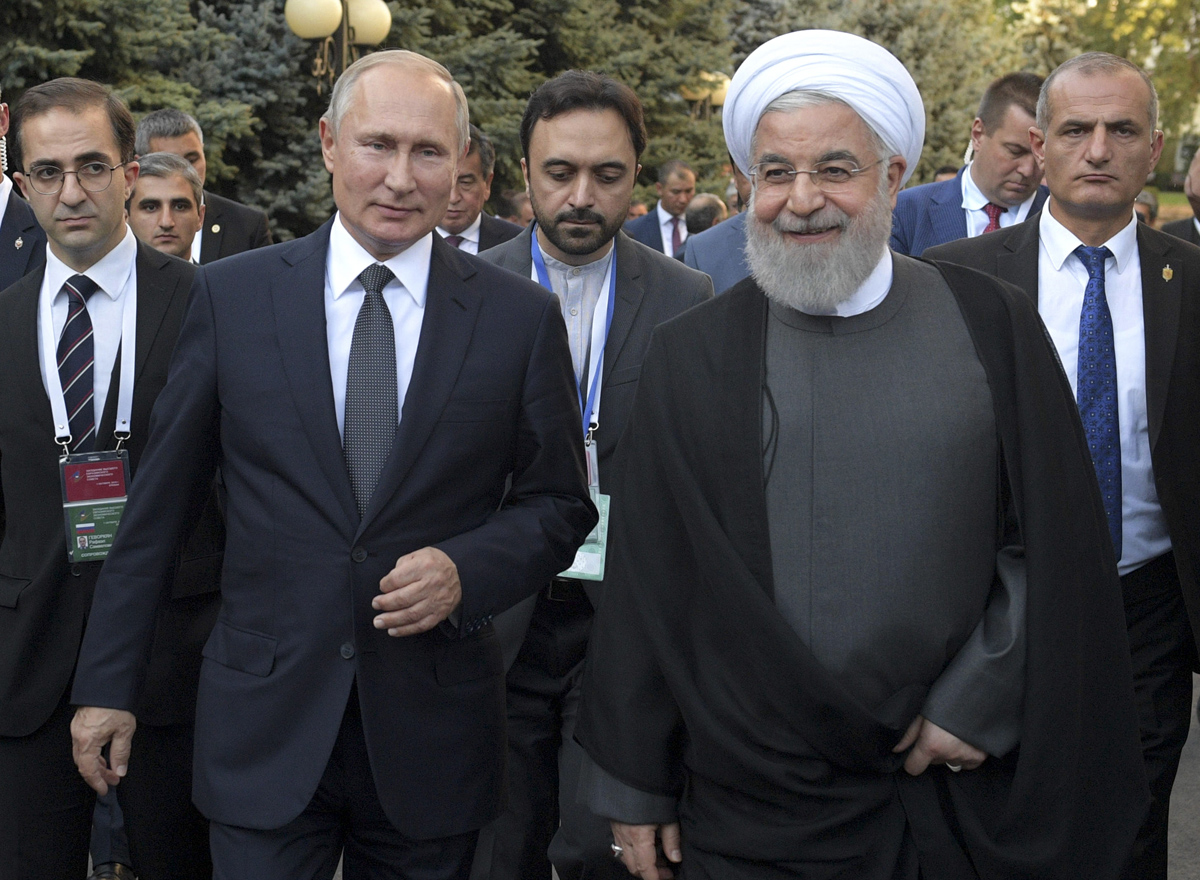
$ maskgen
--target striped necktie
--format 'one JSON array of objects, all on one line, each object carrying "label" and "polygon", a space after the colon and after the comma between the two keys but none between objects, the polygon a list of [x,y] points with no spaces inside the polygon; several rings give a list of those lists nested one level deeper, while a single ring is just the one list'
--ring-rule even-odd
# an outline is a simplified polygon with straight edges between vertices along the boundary
[{"label": "striped necktie", "polygon": [[68,315],[57,349],[57,365],[65,402],[71,438],[71,452],[89,452],[94,448],[96,436],[94,401],[94,347],[93,326],[86,304],[89,297],[99,289],[96,283],[84,275],[75,274],[65,282],[62,289],[68,295],[69,305]]}]

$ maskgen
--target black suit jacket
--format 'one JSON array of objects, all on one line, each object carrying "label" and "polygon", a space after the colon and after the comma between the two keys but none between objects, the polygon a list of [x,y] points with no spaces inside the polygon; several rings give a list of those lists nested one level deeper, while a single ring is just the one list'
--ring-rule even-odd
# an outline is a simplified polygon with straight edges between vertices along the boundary
[{"label": "black suit jacket", "polygon": [[[151,439],[116,544],[105,565],[76,674],[74,703],[129,709],[135,705],[141,664],[162,592],[161,580],[190,508],[207,489],[219,459],[226,492],[227,533],[221,614],[204,651],[196,716],[194,801],[214,821],[261,829],[285,825],[307,806],[325,770],[355,682],[375,785],[382,808],[398,830],[416,840],[478,829],[496,814],[503,796],[505,694],[502,656],[490,621],[568,565],[596,519],[585,486],[576,397],[565,326],[554,298],[538,286],[455,250],[435,235],[420,339],[395,443],[364,517],[357,512],[339,434],[328,359],[324,296],[330,221],[310,236],[200,267]],[[460,624],[398,639],[374,627],[371,601],[398,558],[423,547],[436,546],[456,564],[462,587]]]},{"label": "black suit jacket", "polygon": [[[656,202],[655,207],[651,208],[647,214],[626,222],[623,226],[624,232],[631,238],[661,253],[665,252],[658,218]],[[681,225],[684,219],[680,217]],[[675,256],[668,253],[667,256]]]},{"label": "black suit jacket", "polygon": [[262,211],[223,197],[205,190],[204,195],[206,213],[201,235],[200,264],[206,264],[222,258],[271,244],[272,240],[267,215]]},{"label": "black suit jacket", "polygon": [[[44,268],[31,273],[1,294],[0,298],[0,420],[0,471],[4,484],[0,500],[0,736],[22,736],[33,732],[48,719],[69,686],[101,562],[69,563],[66,550],[58,460],[51,410],[39,369],[37,315]],[[172,556],[167,585],[172,597],[159,619],[150,670],[142,672],[153,682],[141,710],[146,720],[167,724],[188,719],[195,691],[194,671],[190,685],[180,677],[189,666],[198,672],[199,650],[206,632],[192,634],[190,662],[182,656],[189,650],[175,639],[211,624],[219,563],[219,524],[208,523],[207,532],[218,541],[206,547],[191,546],[186,572]],[[135,380],[131,436],[126,445],[136,486],[139,464],[150,433],[151,409],[164,384],[195,268],[139,243],[136,266],[138,295]],[[97,449],[112,449],[119,373],[118,362],[99,428]]]},{"label": "black suit jacket", "polygon": [[46,238],[30,207],[18,194],[14,186],[9,196],[3,221],[0,225],[0,291],[5,289],[30,272],[44,264]]},{"label": "black suit jacket", "polygon": [[[1140,223],[1137,227],[1146,345],[1146,392],[1149,439],[1156,488],[1167,524],[1193,635],[1200,639],[1200,454],[1200,342],[1200,248]],[[925,257],[978,269],[1020,287],[1037,303],[1040,212],[1023,223],[979,237],[953,242],[925,251]]]},{"label": "black suit jacket", "polygon": [[1185,219],[1164,224],[1161,228],[1163,232],[1174,236],[1195,245],[1200,245],[1200,231],[1197,231],[1194,218],[1190,217]]},{"label": "black suit jacket", "polygon": [[482,213],[481,215],[479,248],[480,253],[510,240],[520,235],[524,228],[511,222]]},{"label": "black suit jacket", "polygon": [[[713,286],[710,278],[622,235],[614,238],[616,248],[617,292],[612,324],[606,344],[600,398],[600,416],[596,439],[602,489],[611,478],[611,460],[629,415],[641,370],[641,364],[655,327],[713,296]],[[532,269],[531,242],[532,225],[510,242],[486,253],[481,257],[529,279]],[[524,637],[534,608],[533,596],[497,623],[505,649],[506,661],[510,666]],[[585,584],[594,607],[598,607],[603,584],[588,580]]]}]

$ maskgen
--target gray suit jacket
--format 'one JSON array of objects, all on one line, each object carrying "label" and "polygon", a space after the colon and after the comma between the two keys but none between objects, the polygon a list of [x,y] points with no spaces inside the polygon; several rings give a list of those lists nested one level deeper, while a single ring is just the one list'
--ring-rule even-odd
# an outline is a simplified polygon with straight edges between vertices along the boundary
[{"label": "gray suit jacket", "polygon": [[743,211],[712,228],[689,238],[685,242],[684,264],[708,274],[713,282],[714,291],[720,294],[748,276],[750,272],[745,255],[746,231],[746,212]]},{"label": "gray suit jacket", "polygon": [[[617,295],[611,328],[605,346],[601,394],[601,417],[596,439],[602,489],[610,478],[611,460],[631,409],[643,361],[653,328],[714,295],[711,279],[619,233],[615,238],[616,246]],[[504,653],[506,668],[511,666],[524,639],[536,600],[536,594],[493,619]],[[514,239],[480,254],[480,258],[530,279],[532,270],[531,225]],[[603,582],[585,582],[592,605],[598,607]]]}]

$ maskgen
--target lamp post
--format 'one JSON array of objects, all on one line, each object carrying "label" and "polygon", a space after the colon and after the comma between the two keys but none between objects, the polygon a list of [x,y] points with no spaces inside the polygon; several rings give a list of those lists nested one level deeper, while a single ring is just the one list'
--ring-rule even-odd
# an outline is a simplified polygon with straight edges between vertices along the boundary
[{"label": "lamp post", "polygon": [[693,120],[698,119],[705,120],[714,115],[714,111],[722,108],[730,83],[729,77],[722,73],[702,71],[697,75],[701,83],[700,88],[680,88],[680,95],[691,104],[691,116]]},{"label": "lamp post", "polygon": [[391,13],[384,0],[287,0],[284,11],[286,21],[293,33],[304,39],[315,39],[323,41],[312,63],[312,73],[318,80],[318,93],[323,93],[327,83],[331,89],[336,79],[358,56],[357,46],[377,46],[387,37],[392,25]]}]

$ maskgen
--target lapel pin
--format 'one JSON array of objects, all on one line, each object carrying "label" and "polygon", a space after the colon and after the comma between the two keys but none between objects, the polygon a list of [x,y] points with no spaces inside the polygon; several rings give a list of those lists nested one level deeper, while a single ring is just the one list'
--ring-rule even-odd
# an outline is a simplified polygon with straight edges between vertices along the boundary
[{"label": "lapel pin", "polygon": [[221,228],[219,224],[213,224],[211,228],[211,232],[215,234],[220,232]]},{"label": "lapel pin", "polygon": [[23,247],[23,237],[18,237],[14,243],[14,247],[19,250]]},{"label": "lapel pin", "polygon": [[1162,272],[1162,276],[1163,280],[1169,282],[1173,277],[1173,271],[1169,264],[1163,268]]}]

